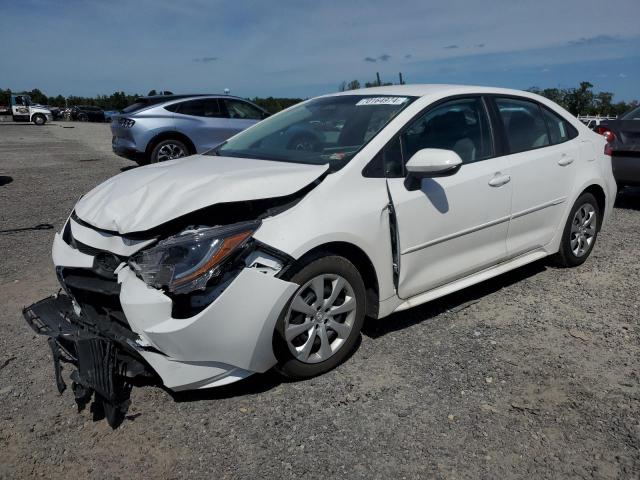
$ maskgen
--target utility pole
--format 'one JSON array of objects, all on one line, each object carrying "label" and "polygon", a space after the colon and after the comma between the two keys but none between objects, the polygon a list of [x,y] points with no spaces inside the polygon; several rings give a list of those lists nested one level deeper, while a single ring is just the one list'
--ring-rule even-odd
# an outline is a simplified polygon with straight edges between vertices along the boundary
[{"label": "utility pole", "polygon": [[376,72],[377,84],[379,87],[381,84],[381,82],[379,72]]},{"label": "utility pole", "polygon": [[402,72],[399,72],[399,83],[400,85],[404,85],[404,82]]}]

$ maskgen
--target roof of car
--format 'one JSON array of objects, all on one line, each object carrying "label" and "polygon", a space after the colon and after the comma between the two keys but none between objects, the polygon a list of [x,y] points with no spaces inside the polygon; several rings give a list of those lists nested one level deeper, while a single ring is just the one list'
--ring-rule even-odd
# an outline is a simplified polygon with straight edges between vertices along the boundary
[{"label": "roof of car", "polygon": [[341,92],[336,95],[399,95],[414,96],[418,97],[436,95],[450,95],[470,93],[494,93],[506,95],[518,95],[532,97],[539,97],[536,95],[528,92],[517,90],[501,88],[481,86],[446,84],[407,84],[403,85],[396,85],[366,88]]},{"label": "roof of car", "polygon": [[136,100],[141,101],[153,101],[157,103],[187,98],[200,97],[217,97],[240,98],[231,95],[221,94],[173,94],[169,95],[164,95],[148,96],[140,97]]}]

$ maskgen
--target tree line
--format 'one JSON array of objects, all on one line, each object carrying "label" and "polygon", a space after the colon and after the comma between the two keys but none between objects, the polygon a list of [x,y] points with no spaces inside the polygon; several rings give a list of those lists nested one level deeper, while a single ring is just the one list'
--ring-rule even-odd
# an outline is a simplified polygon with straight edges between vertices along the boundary
[{"label": "tree line", "polygon": [[627,102],[623,101],[613,102],[614,93],[601,91],[595,92],[591,83],[584,81],[580,83],[578,87],[568,88],[547,88],[543,89],[536,87],[532,87],[527,91],[541,95],[555,102],[575,115],[589,115],[612,116],[618,116],[638,106],[638,100],[634,100]]},{"label": "tree line", "polygon": [[[622,101],[614,102],[614,94],[606,91],[594,91],[591,82],[581,82],[577,87],[563,88],[548,88],[530,87],[528,91],[541,95],[557,103],[575,115],[585,115],[618,116],[638,106],[640,102],[633,100],[628,102]],[[106,110],[121,110],[136,101],[141,95],[137,94],[128,94],[122,91],[117,91],[110,95],[98,95],[94,97],[71,96],[65,97],[61,95],[53,96],[48,96],[37,88],[30,91],[22,92],[29,95],[34,103],[59,107],[78,105],[87,105],[96,106]],[[255,97],[250,100],[271,113],[276,113],[302,101],[302,98],[293,98]],[[379,79],[365,82],[363,86],[358,79],[341,83],[338,88],[341,92],[377,86],[394,85],[390,82],[381,82]],[[0,89],[0,105],[8,105],[11,93],[11,89]],[[153,90],[148,93],[152,95],[157,92]]]},{"label": "tree line", "polygon": [[[135,102],[142,95],[136,94],[128,94],[122,91],[117,91],[110,95],[98,95],[94,97],[86,97],[73,95],[66,97],[60,95],[52,96],[48,96],[39,89],[36,88],[29,91],[17,91],[14,93],[24,93],[30,96],[34,103],[62,108],[75,105],[87,105],[99,107],[105,110],[121,110]],[[255,97],[250,100],[271,113],[276,113],[304,100],[300,98],[277,98],[271,97],[265,98]],[[0,105],[9,105],[12,93],[11,89],[0,89]],[[153,95],[157,94],[156,90],[151,90],[148,95]]]}]

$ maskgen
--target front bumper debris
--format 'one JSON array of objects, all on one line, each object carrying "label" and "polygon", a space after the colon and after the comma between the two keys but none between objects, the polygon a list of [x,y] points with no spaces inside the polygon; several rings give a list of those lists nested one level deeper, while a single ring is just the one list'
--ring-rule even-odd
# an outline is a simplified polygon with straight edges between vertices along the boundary
[{"label": "front bumper debris", "polygon": [[62,294],[42,300],[24,309],[23,314],[27,322],[36,333],[47,336],[52,351],[55,379],[59,392],[63,393],[67,388],[62,375],[63,363],[72,364],[76,369],[70,375],[76,402],[80,412],[94,398],[92,409],[95,419],[105,418],[112,428],[116,428],[124,419],[130,403],[130,395],[134,382],[138,383],[141,379],[148,381],[153,379],[155,375],[140,356],[134,340],[129,336],[124,336],[116,331],[101,331],[94,321],[83,314],[76,314],[71,298]]}]

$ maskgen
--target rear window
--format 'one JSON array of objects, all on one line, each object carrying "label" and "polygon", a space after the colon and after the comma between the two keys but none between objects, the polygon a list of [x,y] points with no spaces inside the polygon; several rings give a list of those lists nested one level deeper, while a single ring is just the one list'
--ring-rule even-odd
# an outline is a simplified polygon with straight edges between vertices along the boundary
[{"label": "rear window", "polygon": [[551,144],[559,144],[574,138],[577,136],[577,132],[574,127],[569,124],[566,120],[545,107],[542,107],[543,114],[548,128]]},{"label": "rear window", "polygon": [[145,101],[138,101],[126,107],[122,110],[122,113],[131,113],[142,109],[146,107],[150,104],[149,103]]},{"label": "rear window", "polygon": [[622,116],[621,118],[625,120],[640,120],[640,107],[638,107]]}]

